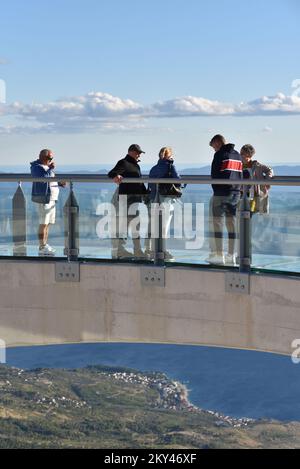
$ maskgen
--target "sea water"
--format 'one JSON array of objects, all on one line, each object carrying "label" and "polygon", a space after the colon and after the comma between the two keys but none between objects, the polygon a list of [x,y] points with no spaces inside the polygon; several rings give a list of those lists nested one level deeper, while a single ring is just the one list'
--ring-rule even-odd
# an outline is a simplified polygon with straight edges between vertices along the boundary
[{"label": "sea water", "polygon": [[133,368],[142,371],[160,371],[166,373],[170,378],[181,381],[189,390],[189,398],[192,403],[204,409],[217,411],[233,417],[265,418],[286,421],[300,420],[300,365],[293,364],[291,358],[270,353],[197,346],[150,344],[132,344],[109,343],[105,344],[74,344],[12,348],[7,350],[7,365],[28,369],[41,367],[60,368],[75,368],[98,364]]}]

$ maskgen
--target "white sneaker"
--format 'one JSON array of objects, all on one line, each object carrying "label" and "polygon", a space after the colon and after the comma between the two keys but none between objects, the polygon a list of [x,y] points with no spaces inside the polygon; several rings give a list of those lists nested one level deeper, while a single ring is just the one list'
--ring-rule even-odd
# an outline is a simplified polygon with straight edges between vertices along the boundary
[{"label": "white sneaker", "polygon": [[236,256],[234,253],[233,255],[227,254],[225,257],[225,265],[228,266],[233,266],[233,267],[237,266],[236,260]]},{"label": "white sneaker", "polygon": [[39,255],[44,256],[54,256],[56,251],[50,245],[46,244],[45,246],[39,248]]},{"label": "white sneaker", "polygon": [[216,253],[214,252],[210,252],[208,258],[205,259],[205,262],[210,263],[212,258],[213,259],[214,259],[216,255]]},{"label": "white sneaker", "polygon": [[48,249],[48,250],[52,252],[56,252],[57,251],[48,244],[47,243],[44,247]]},{"label": "white sneaker", "polygon": [[213,265],[223,265],[225,264],[224,255],[220,256],[221,255],[212,255],[214,256],[210,256],[208,260],[206,261]]}]

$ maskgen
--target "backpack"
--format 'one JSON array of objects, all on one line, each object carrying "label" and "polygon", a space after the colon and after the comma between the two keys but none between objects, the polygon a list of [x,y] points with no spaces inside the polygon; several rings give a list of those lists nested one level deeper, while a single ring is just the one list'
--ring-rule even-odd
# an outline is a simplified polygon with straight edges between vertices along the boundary
[{"label": "backpack", "polygon": [[[182,194],[181,184],[167,183],[165,184],[159,184],[159,193],[161,196],[173,198],[179,198],[183,195]],[[168,171],[165,177],[168,178],[172,178],[172,166],[173,162],[169,162],[168,169]]]}]

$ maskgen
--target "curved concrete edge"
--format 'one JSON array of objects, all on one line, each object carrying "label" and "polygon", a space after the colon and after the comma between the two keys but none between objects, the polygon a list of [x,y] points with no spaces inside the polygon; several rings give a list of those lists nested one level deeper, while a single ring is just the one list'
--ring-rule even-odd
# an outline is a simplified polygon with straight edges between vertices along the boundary
[{"label": "curved concrete edge", "polygon": [[225,272],[173,266],[166,269],[166,288],[141,285],[141,267],[137,265],[92,263],[81,264],[80,283],[56,283],[55,278],[55,263],[38,261],[12,262],[2,261],[0,276],[0,337],[8,347],[73,343],[116,342],[177,344],[211,346],[268,352],[289,355],[293,352],[292,342],[300,337],[300,284],[297,278],[257,275],[251,276],[251,295],[240,295],[225,292]]},{"label": "curved concrete edge", "polygon": [[249,351],[259,353],[264,353],[281,356],[290,357],[292,353],[284,353],[264,350],[254,349],[250,349],[238,347],[231,347],[220,345],[211,344],[205,343],[206,344],[186,343],[162,342],[129,341],[116,341],[112,340],[108,341],[96,340],[92,342],[81,341],[79,342],[67,341],[63,342],[39,343],[31,344],[23,343],[7,345],[5,349],[10,349],[32,347],[56,346],[63,345],[81,345],[104,344],[129,344],[133,345],[138,344],[163,345],[171,345],[201,347],[213,348],[230,350],[243,351]]}]

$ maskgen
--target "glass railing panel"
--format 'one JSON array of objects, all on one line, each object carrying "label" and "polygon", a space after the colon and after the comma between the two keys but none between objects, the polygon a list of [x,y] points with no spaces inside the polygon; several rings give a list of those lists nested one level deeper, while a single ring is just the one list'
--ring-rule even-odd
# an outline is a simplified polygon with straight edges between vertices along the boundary
[{"label": "glass railing panel", "polygon": [[116,185],[111,183],[98,183],[74,183],[74,193],[79,206],[79,258],[111,259],[112,257],[110,224],[108,220],[108,212],[114,193],[116,189]]},{"label": "glass railing panel", "polygon": [[[216,226],[214,222],[212,203],[212,189],[210,185],[189,184],[184,190],[182,197],[174,202],[174,210],[170,230],[170,236],[166,241],[167,252],[171,254],[175,262],[192,264],[211,265],[220,265],[213,263],[218,261],[215,256],[217,250],[216,237],[220,238],[216,231]],[[218,244],[219,250],[223,249],[224,261],[228,263],[227,253],[229,249],[228,232],[226,227],[225,218],[222,218],[222,237]],[[238,209],[237,211],[232,231],[235,237],[234,248],[235,259],[238,260],[238,238],[239,234],[238,223]]]},{"label": "glass railing panel", "polygon": [[269,196],[270,207],[268,213],[261,214],[257,213],[252,216],[252,267],[276,271],[300,272],[300,192],[299,187],[292,187],[274,186],[270,189]]},{"label": "glass railing panel", "polygon": [[[128,252],[127,260],[154,261],[155,257],[155,238],[159,237],[158,226],[158,213],[157,202],[151,202],[146,198],[140,203],[125,206],[125,212],[130,208],[128,215],[128,223],[124,222],[123,228],[127,231],[120,238],[127,238],[124,243],[118,241],[118,232],[113,230],[120,222],[118,215],[121,205],[116,208],[116,201],[112,202],[117,186],[109,183],[75,183],[74,190],[79,207],[79,231],[80,257],[108,259],[119,258],[117,252],[120,247]],[[162,214],[165,261],[182,263],[210,265],[210,255],[214,248],[215,237],[211,205],[212,190],[210,185],[189,184],[184,190],[181,198],[160,198]],[[228,237],[224,223],[224,254],[228,249]],[[137,219],[140,223],[135,235],[140,236],[140,241],[133,240],[132,229],[138,225]],[[135,254],[139,249],[146,254],[146,258]],[[238,251],[238,239],[236,245],[236,255]],[[109,215],[115,218],[110,221]],[[236,228],[236,236],[238,236],[238,228]],[[120,199],[116,200],[120,205]]]},{"label": "glass railing panel", "polygon": [[183,190],[183,196],[179,199],[175,199],[173,203],[173,215],[170,228],[170,236],[166,240],[166,244],[167,254],[171,254],[175,262],[194,264],[206,264],[209,256],[210,236],[209,221],[209,206],[211,194],[211,188],[208,186],[191,185],[186,186]]},{"label": "glass railing panel", "polygon": [[[55,220],[51,219],[49,226],[49,231],[47,244],[54,250],[54,257],[65,257],[64,250],[65,246],[64,231],[65,222],[64,215],[64,208],[69,192],[69,186],[67,183],[66,187],[60,187],[57,201],[55,203]],[[44,256],[39,250],[39,242],[38,238],[39,228],[43,221],[49,221],[44,219],[44,210],[43,205],[35,203],[31,201],[31,186],[29,183],[29,190],[26,198],[27,202],[27,234],[28,242],[27,241],[28,250],[27,255],[36,256]],[[53,204],[52,200],[49,205]],[[51,212],[54,208],[50,208]]]},{"label": "glass railing panel", "polygon": [[[270,208],[268,213],[255,213],[251,216],[252,254],[252,268],[288,272],[300,273],[300,189],[296,186],[272,186],[269,195]],[[211,185],[196,184],[187,184],[181,198],[167,200],[169,209],[163,221],[170,227],[167,231],[163,229],[165,261],[185,264],[206,265],[218,265],[211,262],[209,258],[216,245],[216,226],[211,207],[212,193]],[[111,203],[117,187],[114,183],[101,181],[99,182],[74,182],[72,186],[76,203],[79,207],[78,218],[78,234],[79,258],[102,259],[116,258],[114,250],[118,233],[114,228],[119,216],[108,223],[109,217],[117,215],[115,202]],[[19,185],[18,180],[10,182],[0,182],[0,256],[24,256],[35,257],[40,255],[39,249],[38,230],[41,223],[38,204],[31,201],[32,182],[23,182]],[[130,227],[124,247],[131,255],[126,259],[154,262],[155,254],[155,245],[151,231],[151,207],[148,199],[132,207]],[[66,203],[71,192],[71,185],[69,181],[65,188],[60,188],[59,196],[56,205],[56,222],[50,225],[48,243],[55,251],[55,257],[66,257],[65,248],[67,244],[66,235],[68,230],[67,223]],[[238,209],[234,227],[235,247],[234,251],[238,262],[239,252],[239,241],[240,213]],[[225,218],[223,224],[223,253],[228,254],[228,232]],[[137,218],[141,222],[137,232],[141,239],[137,244],[133,238],[131,228],[137,225]],[[149,253],[147,257],[134,256],[138,245]],[[26,211],[26,221],[21,217],[24,207]],[[224,263],[228,267],[232,267],[231,263]],[[159,234],[154,228],[155,237]],[[21,245],[24,238],[25,244]]]},{"label": "glass railing panel", "polygon": [[17,188],[17,183],[8,183],[4,182],[0,184],[0,256],[8,256],[12,255],[12,201],[14,193]]},{"label": "glass railing panel", "polygon": [[46,215],[45,210],[42,215],[40,208],[41,204],[34,203],[31,199],[31,193],[32,183],[25,182],[20,184],[17,182],[2,182],[0,186],[0,256],[34,256],[60,257],[64,256],[64,226],[63,209],[68,190],[62,188],[55,206],[55,221],[53,218],[53,208],[49,228],[49,234],[47,240],[47,244],[53,249],[42,253],[39,249],[40,242],[38,236],[40,228],[40,223],[49,221],[41,217]]}]

